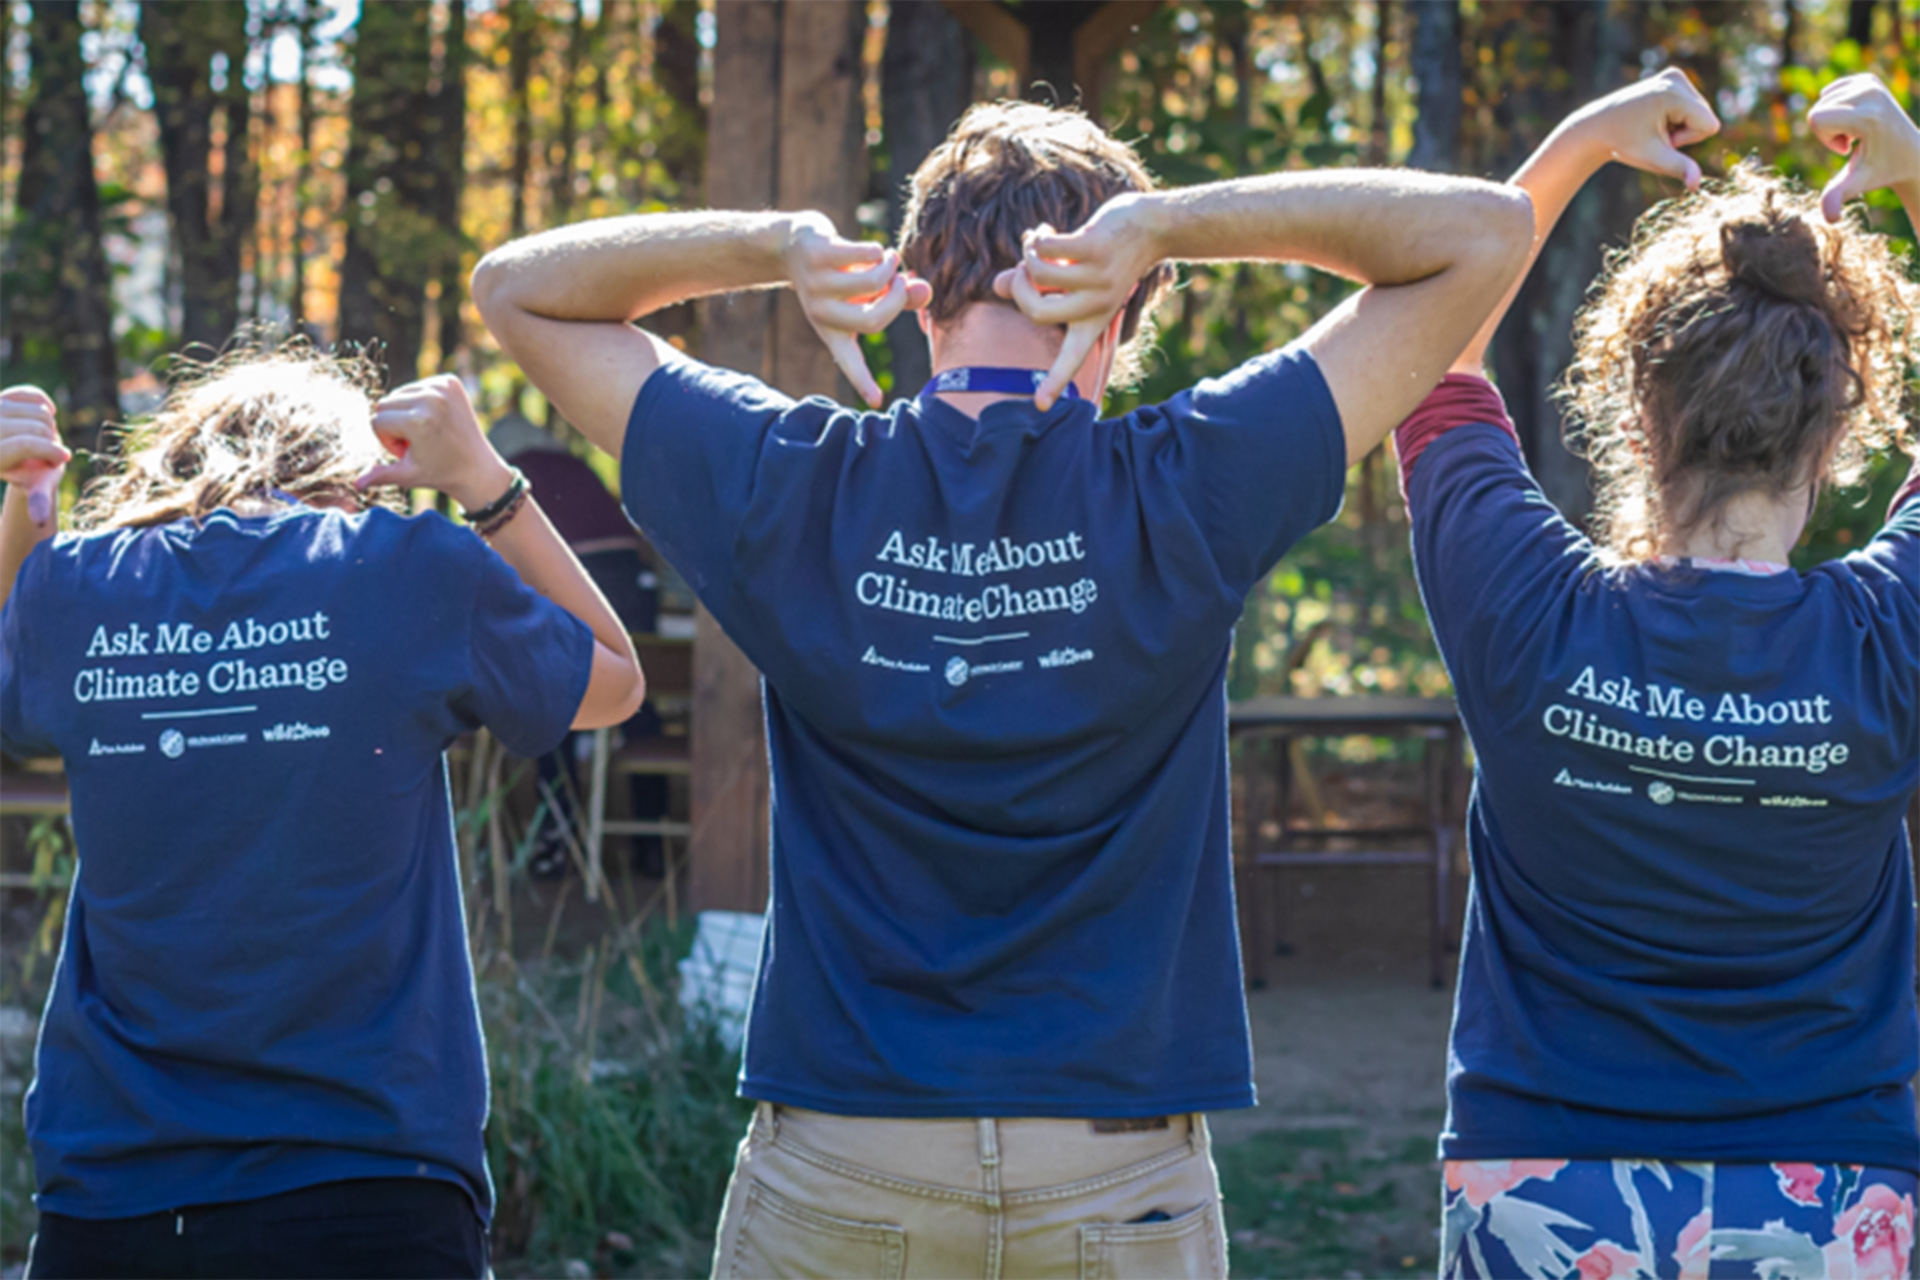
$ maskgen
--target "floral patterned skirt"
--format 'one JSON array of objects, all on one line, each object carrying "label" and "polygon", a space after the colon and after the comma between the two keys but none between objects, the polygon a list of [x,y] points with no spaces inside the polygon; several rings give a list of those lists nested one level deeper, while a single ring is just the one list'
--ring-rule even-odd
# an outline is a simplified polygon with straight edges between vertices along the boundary
[{"label": "floral patterned skirt", "polygon": [[1910,1276],[1917,1178],[1911,1173],[1854,1165],[1700,1163],[1621,1159],[1571,1160],[1447,1161],[1440,1276],[1497,1280],[1609,1280],[1614,1277],[1678,1277],[1682,1280],[1754,1276],[1769,1280],[1894,1280]]}]

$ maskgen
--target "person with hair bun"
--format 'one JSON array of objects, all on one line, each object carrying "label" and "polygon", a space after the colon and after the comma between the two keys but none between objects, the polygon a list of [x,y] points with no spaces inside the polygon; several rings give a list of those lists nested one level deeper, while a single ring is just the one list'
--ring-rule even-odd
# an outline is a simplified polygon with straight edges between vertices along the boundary
[{"label": "person with hair bun", "polygon": [[1499,397],[1479,371],[1497,311],[1445,381],[1396,432],[1421,587],[1477,756],[1467,833],[1473,869],[1448,1067],[1442,1276],[1907,1276],[1920,1160],[1912,1081],[1920,1061],[1912,869],[1904,817],[1920,772],[1920,471],[1899,490],[1883,530],[1862,550],[1802,574],[1786,564],[1823,488],[1856,479],[1868,454],[1897,444],[1910,451],[1917,290],[1892,251],[1843,201],[1885,187],[1920,216],[1920,131],[1870,75],[1832,83],[1811,110],[1812,133],[1849,161],[1819,198],[1750,163],[1709,184],[1682,150],[1719,127],[1684,75],[1671,70],[1593,103],[1565,121],[1513,179],[1535,201],[1537,247],[1588,177],[1612,159],[1684,179],[1691,192],[1648,213],[1580,316],[1564,396],[1598,477],[1598,537],[1590,540],[1556,511],[1532,480]]},{"label": "person with hair bun", "polygon": [[[460,381],[438,376],[374,400],[371,366],[294,347],[238,351],[178,378],[153,420],[130,433],[114,471],[92,483],[63,534],[44,479],[67,460],[50,398],[32,386],[0,391],[0,744],[9,755],[61,755],[69,780],[78,864],[25,1108],[41,1211],[27,1266],[30,1277],[480,1276],[488,1273],[487,1078],[462,909],[443,751],[455,736],[485,727],[521,756],[548,752],[569,731],[624,720],[644,696],[643,676],[623,628],[480,429]],[[403,510],[406,489],[437,488],[465,508],[471,528]]]}]

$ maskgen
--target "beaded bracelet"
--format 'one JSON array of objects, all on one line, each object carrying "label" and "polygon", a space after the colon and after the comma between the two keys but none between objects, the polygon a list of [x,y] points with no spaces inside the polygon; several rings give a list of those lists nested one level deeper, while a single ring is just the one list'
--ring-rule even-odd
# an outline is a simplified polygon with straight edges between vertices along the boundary
[{"label": "beaded bracelet", "polygon": [[510,484],[501,497],[482,507],[465,513],[468,524],[478,536],[488,539],[512,520],[531,492],[530,485],[523,473],[516,468],[509,468],[511,476]]}]

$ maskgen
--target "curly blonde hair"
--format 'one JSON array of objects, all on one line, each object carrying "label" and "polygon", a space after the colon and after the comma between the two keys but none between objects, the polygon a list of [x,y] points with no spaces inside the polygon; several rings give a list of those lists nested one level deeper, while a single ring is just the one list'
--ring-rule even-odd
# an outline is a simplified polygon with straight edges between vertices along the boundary
[{"label": "curly blonde hair", "polygon": [[272,503],[291,498],[305,503],[404,506],[397,490],[359,492],[353,480],[386,456],[370,426],[372,404],[381,387],[377,366],[360,356],[321,353],[300,339],[276,347],[247,342],[205,363],[176,357],[166,399],[151,419],[123,431],[118,469],[93,481],[72,514],[75,529],[142,528],[185,518],[199,520],[217,509],[243,502]]},{"label": "curly blonde hair", "polygon": [[[1082,112],[1022,101],[974,104],[913,174],[897,248],[907,268],[930,283],[933,298],[927,313],[935,323],[949,323],[973,302],[1000,302],[993,290],[995,276],[1021,262],[1023,233],[1047,223],[1062,233],[1078,229],[1108,200],[1123,193],[1153,191],[1157,184],[1131,147],[1109,135]],[[1137,380],[1153,338],[1151,313],[1173,285],[1174,269],[1161,263],[1143,278],[1126,305],[1111,385],[1124,388]]]},{"label": "curly blonde hair", "polygon": [[1700,191],[1656,207],[1639,222],[1631,246],[1614,254],[1576,324],[1574,358],[1561,387],[1574,441],[1597,470],[1601,543],[1618,561],[1642,561],[1655,555],[1663,534],[1686,533],[1723,519],[1726,503],[1744,492],[1761,491],[1777,497],[1804,486],[1857,482],[1868,455],[1911,437],[1907,417],[1911,348],[1920,296],[1884,237],[1871,234],[1856,213],[1838,225],[1825,223],[1814,193],[1749,161]]}]

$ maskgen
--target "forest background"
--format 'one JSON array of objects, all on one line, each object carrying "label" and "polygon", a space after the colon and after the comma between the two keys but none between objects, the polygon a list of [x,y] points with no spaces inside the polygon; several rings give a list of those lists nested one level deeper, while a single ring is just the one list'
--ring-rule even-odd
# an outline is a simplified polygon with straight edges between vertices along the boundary
[{"label": "forest background", "polygon": [[[744,183],[733,139],[713,129],[715,101],[770,98],[745,33],[784,23],[826,43],[853,109],[810,143],[809,163],[853,173],[858,197],[836,211],[844,233],[886,239],[898,228],[903,180],[969,102],[1066,88],[1172,185],[1296,167],[1401,164],[1504,178],[1570,108],[1652,70],[1682,66],[1716,105],[1727,127],[1695,152],[1712,175],[1749,153],[1817,186],[1839,163],[1807,135],[1803,115],[1825,82],[1861,69],[1879,72],[1911,113],[1920,108],[1920,0],[1153,0],[937,3],[920,0],[156,0],[0,0],[0,383],[33,382],[55,392],[69,439],[83,450],[68,489],[111,460],[115,431],[158,403],[172,352],[221,346],[244,324],[333,343],[380,343],[392,383],[443,369],[463,375],[488,419],[516,408],[586,454],[586,446],[498,352],[472,308],[465,281],[481,253],[519,234],[594,216],[725,203]],[[538,975],[488,933],[479,894],[474,939],[494,1066],[493,1160],[503,1274],[561,1266],[661,1274],[700,1273],[739,1115],[726,1046],[679,1020],[667,989],[679,936],[621,926]],[[1231,695],[1447,692],[1414,584],[1393,459],[1382,450],[1352,471],[1343,515],[1305,541],[1248,600],[1230,673]],[[1581,519],[1591,504],[1586,464],[1564,444],[1552,390],[1569,357],[1572,318],[1609,249],[1675,184],[1614,167],[1590,184],[1555,234],[1494,345],[1494,363],[1536,474],[1562,509]],[[1187,269],[1144,383],[1109,408],[1154,400],[1297,336],[1349,286],[1295,266]],[[1827,498],[1796,557],[1805,566],[1858,545],[1876,527],[1905,461],[1882,459],[1864,487]],[[17,1260],[31,1222],[31,1168],[20,1143],[17,1076],[0,1095],[0,1263]],[[37,1009],[63,904],[58,894],[39,902],[37,946],[0,980],[7,1005]],[[869,360],[891,394],[912,394],[926,375],[925,343],[906,325],[868,342]],[[678,307],[650,322],[693,353],[725,358],[716,305]],[[463,853],[491,822],[494,787],[474,787],[462,802]],[[47,825],[35,828],[35,866],[51,886],[71,852]],[[1870,199],[1873,225],[1911,246],[1914,232],[1894,199]]]}]

